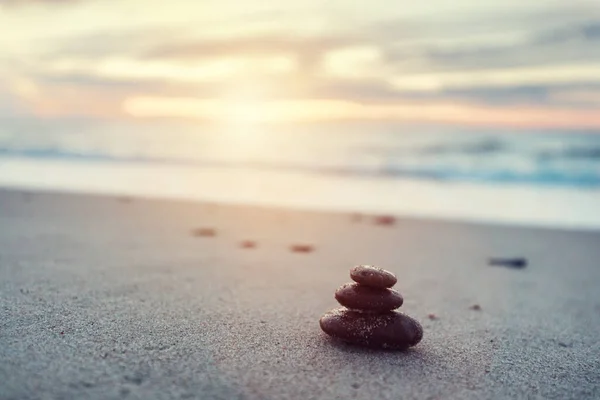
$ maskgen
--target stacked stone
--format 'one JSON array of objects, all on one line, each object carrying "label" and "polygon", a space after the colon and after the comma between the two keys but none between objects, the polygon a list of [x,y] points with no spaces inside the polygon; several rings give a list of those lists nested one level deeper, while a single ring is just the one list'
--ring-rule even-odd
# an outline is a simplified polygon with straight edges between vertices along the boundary
[{"label": "stacked stone", "polygon": [[330,336],[349,343],[376,348],[403,350],[415,345],[421,341],[423,333],[422,327],[418,321],[402,313],[395,310],[403,305],[403,298],[401,294],[392,288],[397,282],[397,278],[393,273],[374,266],[360,265],[351,269],[350,276],[354,282],[345,284],[336,290],[335,298],[343,307],[325,313],[320,320],[321,329]]}]

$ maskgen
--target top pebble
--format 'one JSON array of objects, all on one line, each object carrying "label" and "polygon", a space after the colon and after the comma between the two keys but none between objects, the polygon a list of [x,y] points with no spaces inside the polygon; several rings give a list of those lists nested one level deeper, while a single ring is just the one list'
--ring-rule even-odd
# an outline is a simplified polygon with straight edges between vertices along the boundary
[{"label": "top pebble", "polygon": [[390,288],[397,283],[397,279],[394,274],[378,267],[367,265],[359,265],[350,270],[350,278],[361,285],[378,288]]}]

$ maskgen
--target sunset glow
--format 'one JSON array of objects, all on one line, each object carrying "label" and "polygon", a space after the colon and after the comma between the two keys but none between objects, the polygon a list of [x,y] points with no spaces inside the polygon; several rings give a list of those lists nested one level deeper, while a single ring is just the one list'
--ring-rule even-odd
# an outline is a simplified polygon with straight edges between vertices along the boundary
[{"label": "sunset glow", "polygon": [[378,0],[361,10],[345,2],[294,2],[288,0],[272,5],[256,1],[183,1],[177,8],[156,0],[128,0],[118,3],[97,0],[63,1],[5,1],[0,11],[0,25],[12,34],[0,37],[0,117],[23,116],[34,118],[50,116],[140,119],[162,117],[245,124],[370,120],[450,123],[493,126],[600,128],[598,112],[600,93],[600,9],[594,0],[567,3],[550,0],[525,3],[515,1],[487,2],[485,7],[473,0],[463,0],[451,7],[440,0],[417,5],[404,1]]}]

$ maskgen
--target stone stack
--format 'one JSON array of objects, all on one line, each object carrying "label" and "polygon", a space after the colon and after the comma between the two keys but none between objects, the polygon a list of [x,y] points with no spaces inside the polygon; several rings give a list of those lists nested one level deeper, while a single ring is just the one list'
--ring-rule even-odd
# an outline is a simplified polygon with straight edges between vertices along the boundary
[{"label": "stone stack", "polygon": [[350,276],[354,282],[345,284],[336,290],[335,298],[343,307],[325,313],[320,320],[321,329],[330,336],[349,343],[370,347],[387,349],[404,350],[419,343],[422,339],[423,331],[419,322],[404,314],[395,310],[403,304],[403,297],[398,291],[391,289],[397,282],[395,275],[390,272],[374,266],[361,265],[351,269]]}]

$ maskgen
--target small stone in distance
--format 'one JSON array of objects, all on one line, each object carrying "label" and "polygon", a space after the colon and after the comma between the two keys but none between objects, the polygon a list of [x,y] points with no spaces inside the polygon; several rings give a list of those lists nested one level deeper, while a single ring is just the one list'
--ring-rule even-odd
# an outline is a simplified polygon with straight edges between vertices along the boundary
[{"label": "small stone in distance", "polygon": [[195,237],[212,237],[216,236],[216,230],[213,228],[199,228],[192,230],[191,234]]},{"label": "small stone in distance", "polygon": [[314,251],[314,246],[307,244],[295,244],[290,246],[290,250],[295,253],[310,253]]},{"label": "small stone in distance", "polygon": [[255,241],[251,240],[245,240],[240,243],[240,247],[244,249],[253,249],[257,247],[257,243]]},{"label": "small stone in distance", "polygon": [[376,225],[386,226],[390,226],[395,224],[396,222],[396,218],[392,216],[388,215],[384,215],[382,216],[378,216],[374,218],[374,221]]}]

